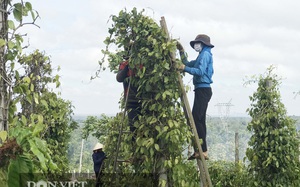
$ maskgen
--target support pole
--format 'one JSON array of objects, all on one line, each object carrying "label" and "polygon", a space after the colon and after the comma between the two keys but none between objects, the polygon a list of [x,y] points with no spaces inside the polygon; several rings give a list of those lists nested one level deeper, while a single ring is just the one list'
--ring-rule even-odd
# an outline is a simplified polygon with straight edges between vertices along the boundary
[{"label": "support pole", "polygon": [[238,164],[239,162],[239,135],[237,131],[235,134],[235,163]]},{"label": "support pole", "polygon": [[[188,120],[192,129],[192,131],[194,135],[195,142],[200,154],[200,161],[198,158],[197,161],[200,170],[200,174],[202,173],[203,175],[203,171],[204,169],[205,179],[205,180],[201,181],[204,183],[203,186],[206,186],[205,182],[206,183],[208,183],[208,187],[212,187],[212,185],[205,159],[203,153],[199,138],[196,128],[194,120],[192,114],[191,110],[187,97],[184,87],[184,85],[180,74],[178,71],[178,77],[179,85],[181,89],[182,95],[181,93],[181,98],[184,104],[184,109],[187,116],[187,120]],[[170,40],[170,39],[167,27],[166,22],[164,17],[161,17],[161,21],[160,22],[161,26],[164,30],[167,35],[168,39]],[[173,62],[175,62],[176,56],[175,58],[175,53],[171,53],[170,55]]]},{"label": "support pole", "polygon": [[80,160],[79,167],[79,173],[81,173],[82,165],[82,163],[83,151],[84,139],[82,139],[81,146]]}]

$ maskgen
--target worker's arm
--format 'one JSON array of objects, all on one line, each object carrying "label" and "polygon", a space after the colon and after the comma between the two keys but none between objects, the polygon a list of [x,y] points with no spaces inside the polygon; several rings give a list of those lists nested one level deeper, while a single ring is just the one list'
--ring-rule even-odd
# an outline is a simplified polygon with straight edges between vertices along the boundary
[{"label": "worker's arm", "polygon": [[128,77],[127,73],[128,75],[128,71],[129,69],[127,64],[124,68],[119,70],[117,74],[116,78],[118,82],[122,82]]},{"label": "worker's arm", "polygon": [[184,71],[187,72],[192,75],[202,76],[204,75],[206,70],[207,70],[207,68],[209,61],[209,56],[204,54],[202,58],[198,58],[197,60],[201,61],[197,63],[200,65],[197,67],[193,67],[185,66]]}]

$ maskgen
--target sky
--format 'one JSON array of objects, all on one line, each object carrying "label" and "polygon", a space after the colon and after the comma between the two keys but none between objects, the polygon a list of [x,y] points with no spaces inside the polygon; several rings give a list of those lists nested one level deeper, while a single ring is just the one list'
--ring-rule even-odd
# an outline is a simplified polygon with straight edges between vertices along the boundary
[{"label": "sky", "polygon": [[[300,24],[299,20],[300,14],[300,1],[290,0],[253,0],[249,1],[233,0],[187,0],[183,1],[165,0],[87,0],[83,1],[65,0],[53,0],[49,1],[29,0],[35,10],[39,12],[40,17],[36,23],[39,27],[28,25],[18,32],[27,33],[26,41],[31,45],[24,52],[29,53],[37,49],[44,52],[51,57],[52,66],[62,68],[58,73],[61,77],[61,88],[57,91],[61,92],[61,97],[72,102],[75,115],[98,115],[102,114],[113,115],[120,112],[119,103],[123,89],[122,85],[116,81],[115,74],[107,70],[101,73],[99,78],[90,81],[90,77],[94,75],[99,67],[98,62],[103,56],[100,50],[105,49],[104,39],[109,36],[108,29],[112,23],[109,16],[116,15],[125,8],[129,11],[135,6],[139,12],[144,9],[146,15],[154,19],[158,24],[161,17],[165,17],[171,37],[180,41],[189,56],[189,60],[195,59],[197,54],[189,45],[190,41],[195,39],[197,34],[206,34],[210,36],[211,42],[215,46],[212,50],[214,61],[214,72],[212,88],[213,95],[208,108],[207,114],[211,116],[227,117],[234,116],[246,116],[250,103],[249,97],[256,91],[257,85],[253,84],[244,87],[245,80],[250,76],[263,74],[273,64],[276,68],[274,72],[283,79],[279,88],[281,94],[282,102],[286,107],[288,115],[295,115],[300,116],[300,95],[294,94],[300,91]],[[191,75],[185,73],[184,83],[193,88]],[[194,95],[192,88],[188,93],[189,101],[192,107]]]}]

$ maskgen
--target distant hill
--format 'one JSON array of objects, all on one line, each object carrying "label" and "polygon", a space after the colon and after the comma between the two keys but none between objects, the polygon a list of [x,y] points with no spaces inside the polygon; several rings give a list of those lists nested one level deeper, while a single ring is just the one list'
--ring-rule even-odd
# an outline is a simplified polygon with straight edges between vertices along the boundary
[{"label": "distant hill", "polygon": [[[215,160],[229,160],[233,161],[235,158],[235,133],[238,133],[239,141],[239,159],[242,160],[245,156],[245,154],[251,134],[247,129],[247,126],[251,119],[250,117],[234,117],[222,118],[215,116],[207,116],[207,139],[210,159]],[[72,141],[70,144],[69,153],[69,157],[71,168],[77,170],[79,162],[80,155],[81,141],[81,129],[83,125],[84,120],[89,116],[85,115],[77,115],[73,118],[79,123],[79,128],[73,132],[71,139]],[[83,158],[83,166],[82,166],[84,170],[92,170],[92,166],[91,153],[92,148],[97,141],[94,137],[90,136],[87,140],[84,141]],[[291,116],[292,119],[296,120],[296,127],[299,132],[300,128],[300,116]]]}]

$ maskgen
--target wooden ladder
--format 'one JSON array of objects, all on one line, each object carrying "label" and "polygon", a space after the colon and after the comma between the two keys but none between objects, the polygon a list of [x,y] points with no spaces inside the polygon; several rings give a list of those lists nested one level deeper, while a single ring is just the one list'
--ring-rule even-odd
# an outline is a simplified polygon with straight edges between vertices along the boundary
[{"label": "wooden ladder", "polygon": [[[178,78],[179,86],[181,90],[181,99],[183,103],[183,108],[185,116],[187,120],[188,125],[191,127],[192,132],[194,136],[194,142],[193,147],[194,145],[194,150],[198,150],[200,154],[200,159],[196,159],[198,167],[199,167],[201,180],[201,186],[206,187],[212,187],[212,183],[209,174],[206,162],[204,157],[202,148],[200,142],[200,141],[195,124],[192,114],[191,110],[186,93],[185,91],[183,82],[180,74],[178,71]],[[162,28],[165,32],[168,38],[169,41],[171,39],[170,38],[165,19],[164,17],[161,17],[160,23]],[[172,61],[175,62],[176,56],[174,52],[170,54]]]}]

